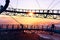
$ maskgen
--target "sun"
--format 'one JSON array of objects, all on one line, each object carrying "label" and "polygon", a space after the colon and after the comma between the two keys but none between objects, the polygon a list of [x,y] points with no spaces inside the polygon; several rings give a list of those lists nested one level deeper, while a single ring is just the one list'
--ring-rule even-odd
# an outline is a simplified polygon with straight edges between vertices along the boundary
[{"label": "sun", "polygon": [[28,16],[31,17],[35,16],[34,15],[34,12],[28,12]]}]

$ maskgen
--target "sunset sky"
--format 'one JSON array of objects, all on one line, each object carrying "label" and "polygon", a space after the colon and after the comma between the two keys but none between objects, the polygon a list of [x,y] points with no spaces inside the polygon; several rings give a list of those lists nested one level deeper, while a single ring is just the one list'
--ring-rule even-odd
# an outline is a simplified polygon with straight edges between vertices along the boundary
[{"label": "sunset sky", "polygon": [[[60,0],[10,0],[10,2],[9,7],[21,9],[59,9],[60,11]],[[13,18],[17,20],[19,23],[24,24],[37,24],[35,25],[40,24],[38,25],[42,24],[40,25],[50,24],[54,23],[55,24],[60,24],[60,20],[48,19],[37,18],[29,17],[18,17],[20,16],[17,17],[13,16]],[[6,18],[4,14],[3,16],[0,15],[1,16],[0,19],[0,23],[5,24],[16,24],[14,23],[19,24],[9,16],[7,17],[6,15]],[[5,0],[0,0],[0,5],[4,5],[5,1],[4,3]],[[30,15],[31,15],[31,14],[30,13]],[[13,20],[13,21],[12,22],[12,20]]]}]

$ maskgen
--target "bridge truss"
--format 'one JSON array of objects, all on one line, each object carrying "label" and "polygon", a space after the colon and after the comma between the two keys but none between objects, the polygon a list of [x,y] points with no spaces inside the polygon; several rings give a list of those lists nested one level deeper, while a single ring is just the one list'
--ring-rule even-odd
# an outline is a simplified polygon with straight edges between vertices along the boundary
[{"label": "bridge truss", "polygon": [[[11,8],[7,8],[6,12],[5,10],[6,14],[10,15],[9,14],[17,15],[20,14],[22,16],[26,16],[39,18],[44,18],[55,19],[60,20],[60,10],[40,10],[36,9],[36,10],[31,9],[33,10],[29,9],[21,9]],[[29,12],[33,12],[33,16],[29,16],[28,14]]]}]

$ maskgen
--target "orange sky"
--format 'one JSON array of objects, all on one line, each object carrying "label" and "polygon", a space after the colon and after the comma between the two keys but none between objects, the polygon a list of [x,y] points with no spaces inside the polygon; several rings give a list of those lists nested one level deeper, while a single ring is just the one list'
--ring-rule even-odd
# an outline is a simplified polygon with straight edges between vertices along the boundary
[{"label": "orange sky", "polygon": [[[49,24],[60,24],[60,20],[54,20],[54,19],[46,19],[46,18],[35,18],[35,17],[21,17],[21,16],[12,16],[12,17],[11,16],[6,16],[6,15],[0,15],[0,24],[19,24],[20,23],[20,24],[29,24],[30,25],[31,24],[31,25],[47,25],[47,24],[49,25]],[[14,17],[12,18],[12,17]],[[13,18],[15,18],[13,19]],[[14,20],[15,19],[15,20]],[[17,21],[17,22],[16,22]]]},{"label": "orange sky", "polygon": [[41,25],[52,24],[58,24],[56,23],[60,24],[60,20],[56,20],[52,19],[41,18],[29,17],[22,17],[16,16],[18,17],[14,16],[12,17],[15,18],[19,23],[24,24],[28,24],[37,25]]}]

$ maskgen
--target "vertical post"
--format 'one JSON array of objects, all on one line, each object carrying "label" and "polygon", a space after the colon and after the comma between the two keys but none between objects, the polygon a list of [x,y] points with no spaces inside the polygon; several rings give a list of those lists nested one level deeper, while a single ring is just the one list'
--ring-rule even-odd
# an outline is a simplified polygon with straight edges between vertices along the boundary
[{"label": "vertical post", "polygon": [[20,24],[23,34],[24,32],[24,27],[23,29],[24,25],[22,24]]},{"label": "vertical post", "polygon": [[35,30],[35,26],[34,24],[34,28]]},{"label": "vertical post", "polygon": [[1,34],[2,24],[1,26],[0,24],[0,36]]},{"label": "vertical post", "polygon": [[2,29],[2,25],[0,25],[0,29]]},{"label": "vertical post", "polygon": [[36,13],[36,10],[35,11]]},{"label": "vertical post", "polygon": [[31,25],[31,29],[33,29],[33,25]]},{"label": "vertical post", "polygon": [[55,26],[53,23],[51,26],[51,35],[53,35]]},{"label": "vertical post", "polygon": [[12,25],[12,29],[14,29],[14,25]]},{"label": "vertical post", "polygon": [[27,24],[27,28],[28,30],[28,26]]},{"label": "vertical post", "polygon": [[52,13],[54,13],[54,10],[52,10]]},{"label": "vertical post", "polygon": [[43,12],[44,14],[44,9]]},{"label": "vertical post", "polygon": [[1,24],[1,28],[3,29],[3,24]]},{"label": "vertical post", "polygon": [[24,11],[24,9],[20,9],[22,10],[23,13]]},{"label": "vertical post", "polygon": [[17,29],[20,29],[19,25],[17,25]]},{"label": "vertical post", "polygon": [[42,26],[42,32],[43,30],[43,24]]},{"label": "vertical post", "polygon": [[51,12],[49,11],[51,10],[47,10],[47,13]]},{"label": "vertical post", "polygon": [[59,10],[57,10],[57,13],[59,13]]},{"label": "vertical post", "polygon": [[9,24],[7,24],[6,27],[7,30],[9,25]]},{"label": "vertical post", "polygon": [[21,28],[22,30],[23,28],[23,24],[20,24]]},{"label": "vertical post", "polygon": [[40,14],[40,9],[39,12]]}]

